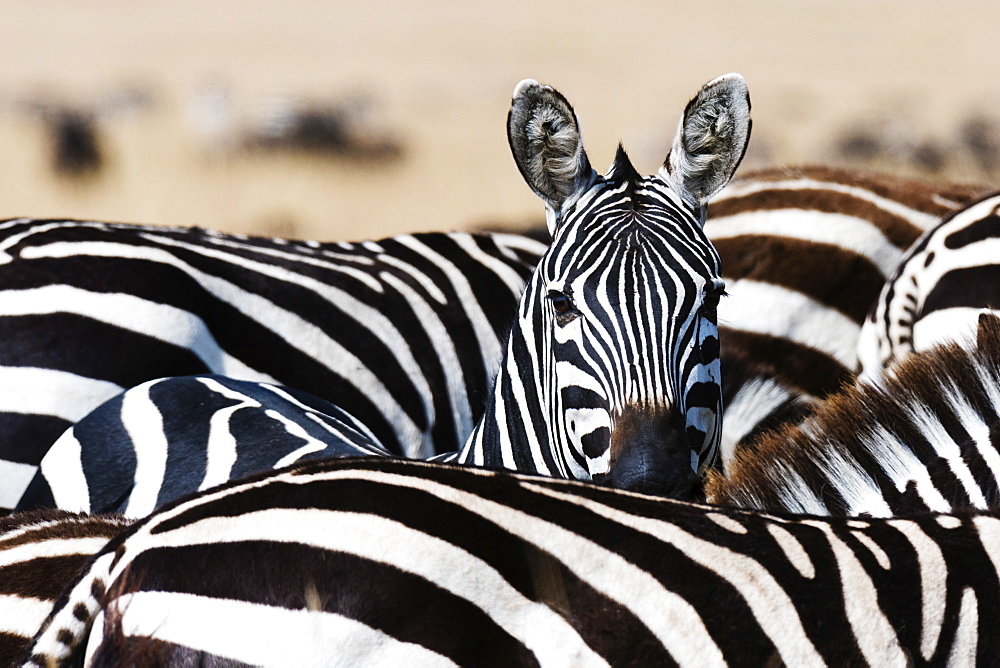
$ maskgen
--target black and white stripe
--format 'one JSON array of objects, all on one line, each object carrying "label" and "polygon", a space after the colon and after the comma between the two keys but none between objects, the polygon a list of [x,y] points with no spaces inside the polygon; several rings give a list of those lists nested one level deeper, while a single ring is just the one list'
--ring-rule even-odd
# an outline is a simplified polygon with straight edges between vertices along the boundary
[{"label": "black and white stripe", "polygon": [[728,185],[711,205],[705,230],[722,257],[727,290],[732,297],[721,302],[719,315],[724,347],[773,366],[781,381],[799,388],[807,396],[820,397],[837,390],[843,382],[851,380],[857,366],[856,347],[861,325],[887,278],[891,276],[907,248],[924,232],[946,215],[983,191],[983,187],[913,181],[853,170],[807,167],[757,171]]},{"label": "black and white stripe", "polygon": [[129,525],[125,520],[113,517],[83,517],[61,511],[49,510],[0,518],[0,665],[15,665],[41,627],[65,587],[74,581],[89,559],[106,545],[108,541]]},{"label": "black and white stripe", "polygon": [[948,216],[924,234],[907,253],[885,286],[864,325],[858,347],[864,377],[878,380],[886,367],[912,353],[926,350],[938,343],[974,337],[980,313],[985,309],[1000,310],[1000,195],[992,194],[968,205]]},{"label": "black and white stripe", "polygon": [[37,639],[26,665],[85,659],[84,665],[161,664],[236,661],[257,665],[313,665],[374,663],[393,665],[723,665],[742,664],[827,665],[984,664],[1000,653],[993,622],[1000,602],[1000,519],[996,512],[883,519],[805,518],[689,504],[575,483],[403,461],[367,459],[318,462],[221,488],[163,509],[108,544],[72,586]]},{"label": "black and white stripe", "polygon": [[52,508],[89,513],[118,513],[130,518],[141,518],[174,499],[261,471],[285,467],[302,460],[352,456],[392,456],[366,426],[337,406],[306,393],[286,387],[209,375],[166,378],[144,383],[103,404],[59,437],[42,460],[39,469],[17,506],[18,511]]},{"label": "black and white stripe", "polygon": [[376,242],[327,244],[253,238],[197,230],[69,221],[15,220],[0,224],[0,444],[0,508],[14,506],[47,448],[71,425],[122,390],[159,377],[213,372],[257,382],[281,383],[333,401],[361,419],[388,449],[411,456],[430,456],[433,444],[447,452],[461,445],[482,413],[488,383],[495,373],[518,296],[545,245],[524,236],[432,233],[400,236]]},{"label": "black and white stripe", "polygon": [[800,424],[787,426],[742,446],[725,466],[725,473],[713,472],[706,486],[706,498],[713,503],[767,511],[782,511],[815,514],[888,516],[919,511],[953,512],[962,509],[1000,509],[1000,318],[985,313],[980,319],[974,346],[949,343],[903,359],[877,385],[859,384],[818,404],[815,413]]}]

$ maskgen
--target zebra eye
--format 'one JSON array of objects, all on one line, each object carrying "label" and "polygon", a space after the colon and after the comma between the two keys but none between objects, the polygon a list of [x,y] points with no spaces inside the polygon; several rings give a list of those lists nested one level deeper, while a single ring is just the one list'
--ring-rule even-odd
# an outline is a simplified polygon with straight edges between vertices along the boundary
[{"label": "zebra eye", "polygon": [[567,314],[574,310],[574,305],[572,299],[564,293],[555,290],[551,290],[548,295],[548,297],[553,306],[553,307],[557,314],[562,315]]},{"label": "zebra eye", "polygon": [[726,296],[725,285],[721,280],[718,280],[707,286],[705,292],[702,303],[701,310],[713,309],[717,308],[721,297]]}]

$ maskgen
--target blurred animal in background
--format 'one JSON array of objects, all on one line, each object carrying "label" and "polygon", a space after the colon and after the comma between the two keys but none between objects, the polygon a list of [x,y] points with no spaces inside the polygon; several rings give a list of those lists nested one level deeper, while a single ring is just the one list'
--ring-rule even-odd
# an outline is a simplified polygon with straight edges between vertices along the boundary
[{"label": "blurred animal in background", "polygon": [[107,166],[108,160],[102,126],[113,119],[147,110],[154,106],[155,98],[149,89],[137,86],[129,86],[116,89],[88,103],[71,102],[67,99],[49,95],[30,97],[22,100],[14,106],[23,114],[36,119],[44,125],[49,145],[51,167],[56,176],[69,180],[78,181],[96,178]]},{"label": "blurred animal in background", "polygon": [[985,111],[974,111],[957,120],[941,134],[929,131],[925,124],[904,111],[896,110],[891,113],[864,115],[864,120],[853,120],[847,123],[845,129],[836,135],[829,152],[831,162],[848,166],[903,170],[919,175],[957,177],[992,180],[1000,175],[1000,117]]},{"label": "blurred animal in background", "polygon": [[201,137],[209,153],[224,156],[244,154],[294,153],[323,158],[346,159],[359,162],[384,164],[401,158],[404,152],[403,142],[377,119],[378,106],[373,97],[367,94],[352,94],[336,100],[307,99],[284,95],[276,95],[260,98],[250,104],[241,104],[232,89],[225,83],[216,81],[204,85],[191,96],[188,105],[188,118],[193,128]]}]

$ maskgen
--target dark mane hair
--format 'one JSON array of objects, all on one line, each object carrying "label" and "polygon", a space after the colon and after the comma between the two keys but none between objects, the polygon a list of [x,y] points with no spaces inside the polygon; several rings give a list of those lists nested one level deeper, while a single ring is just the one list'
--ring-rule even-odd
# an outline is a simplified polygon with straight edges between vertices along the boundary
[{"label": "dark mane hair", "polygon": [[[927,510],[927,502],[918,491],[915,476],[930,477],[946,502],[954,509],[976,505],[954,473],[943,463],[945,449],[960,451],[989,507],[1000,505],[1000,487],[980,454],[984,449],[997,450],[989,436],[1000,427],[1000,318],[983,313],[979,321],[977,341],[967,347],[953,342],[903,360],[882,384],[852,386],[816,405],[815,414],[797,425],[787,425],[739,448],[724,472],[711,472],[705,486],[706,498],[715,504],[773,510],[839,515],[864,513],[879,514]],[[973,420],[988,427],[971,434],[966,426]],[[874,507],[862,507],[866,498]]]}]

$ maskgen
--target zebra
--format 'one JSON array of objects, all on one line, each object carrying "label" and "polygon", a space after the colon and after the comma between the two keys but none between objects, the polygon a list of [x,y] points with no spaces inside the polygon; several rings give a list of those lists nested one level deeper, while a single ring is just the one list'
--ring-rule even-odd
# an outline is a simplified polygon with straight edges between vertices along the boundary
[{"label": "zebra", "polygon": [[422,233],[360,243],[324,243],[257,238],[204,230],[76,221],[16,219],[0,224],[0,390],[0,508],[13,508],[35,473],[41,457],[67,428],[125,389],[159,377],[215,372],[246,380],[287,385],[336,402],[360,418],[387,448],[408,456],[430,456],[432,444],[451,452],[464,442],[481,414],[520,292],[546,245],[521,234]]},{"label": "zebra", "polygon": [[27,650],[63,590],[77,575],[91,557],[129,524],[123,518],[111,516],[80,516],[55,509],[0,518],[0,665],[10,665]]},{"label": "zebra", "polygon": [[984,309],[1000,309],[1000,279],[997,263],[1000,229],[1000,194],[993,193],[977,200],[954,212],[928,231],[911,247],[882,291],[864,324],[858,344],[858,353],[864,378],[879,381],[884,368],[912,353],[926,350],[940,341],[950,341],[964,334],[974,337],[980,312]]},{"label": "zebra", "polygon": [[165,507],[112,539],[68,588],[24,658],[24,665],[160,665],[240,662],[255,665],[600,665],[877,665],[990,663],[1000,652],[1000,640],[991,626],[1000,607],[1000,513],[915,514],[897,518],[818,518],[744,511],[657,498],[576,482],[402,460],[369,458],[325,460],[231,483]]},{"label": "zebra", "polygon": [[984,187],[907,180],[881,174],[813,166],[762,170],[733,181],[711,202],[705,232],[721,254],[729,298],[720,303],[719,320],[726,348],[772,366],[780,381],[798,389],[805,398],[824,397],[852,380],[858,365],[856,348],[861,325],[887,278],[891,276],[905,251],[923,232],[937,224],[941,218],[984,191]]},{"label": "zebra", "polygon": [[[690,494],[698,473],[714,462],[720,437],[721,397],[715,309],[724,287],[719,277],[719,257],[702,231],[705,201],[726,184],[742,158],[749,136],[749,97],[744,79],[733,73],[707,83],[685,110],[671,154],[657,176],[642,178],[620,146],[610,172],[600,177],[589,165],[573,108],[557,90],[528,79],[516,86],[508,119],[508,134],[515,161],[529,186],[544,200],[553,240],[526,285],[484,415],[463,447],[446,459],[460,464],[504,468],[682,496]],[[75,427],[56,443],[32,484],[25,508],[55,500],[60,507],[93,511],[117,509],[139,517],[183,491],[191,492],[221,480],[205,469],[212,467],[211,423],[226,423],[241,405],[254,404],[254,415],[274,413],[303,433],[315,416],[288,401],[274,409],[269,387],[249,400],[253,386],[228,384],[218,399],[204,399],[206,381],[219,387],[220,379],[177,379],[135,389]],[[226,427],[216,430],[223,454],[217,473],[226,479],[240,450],[257,452],[273,466],[289,452],[323,456],[322,436],[312,450],[287,429],[277,428],[286,445],[273,448],[268,430],[249,431],[240,444]],[[344,409],[344,420],[364,431],[365,419]],[[193,412],[206,415],[193,430],[190,425]],[[145,480],[144,493],[131,493]]]},{"label": "zebra", "polygon": [[1000,453],[995,435],[1000,426],[1000,317],[985,311],[979,317],[974,345],[955,340],[903,359],[877,384],[859,383],[821,403],[800,425],[786,425],[741,447],[721,471],[710,472],[704,489],[707,502],[750,509],[828,515],[867,515],[878,517],[925,511],[946,512],[1000,508]]},{"label": "zebra", "polygon": [[[64,433],[51,447],[15,509],[20,512],[51,508],[98,514],[120,514],[128,518],[141,518],[173,499],[264,470],[281,468],[302,460],[355,456],[393,457],[393,453],[359,420],[334,404],[292,388],[213,375],[162,378],[141,384],[106,402]],[[447,453],[443,458],[452,459],[455,453]]]}]

